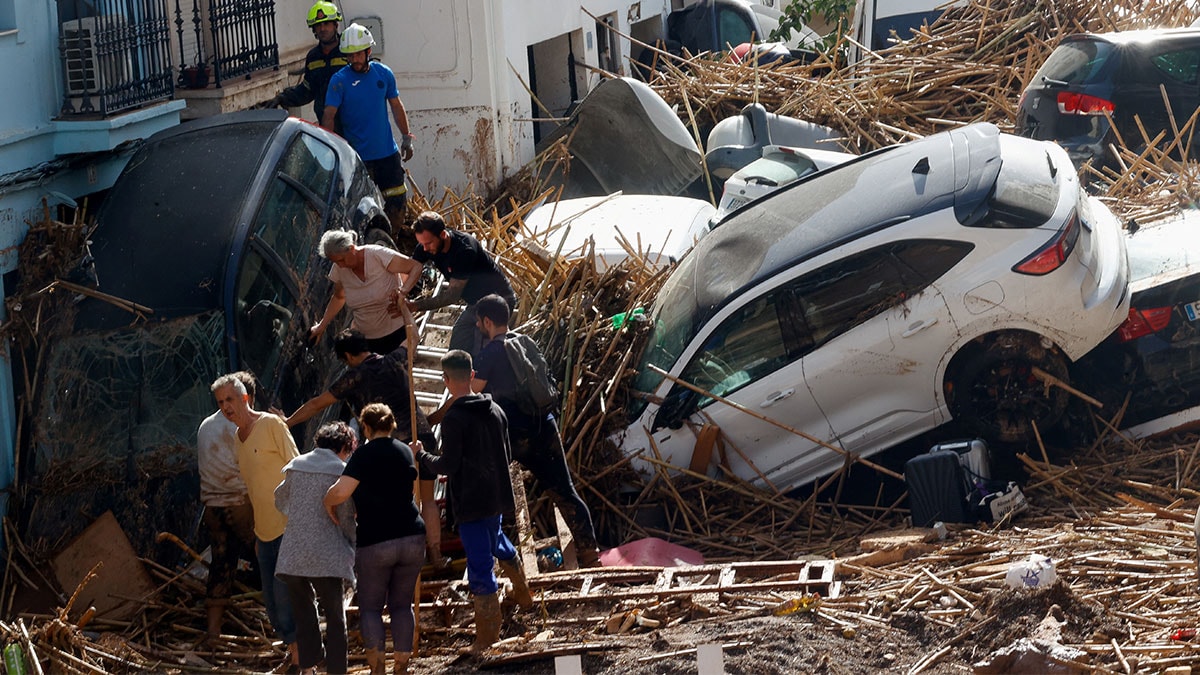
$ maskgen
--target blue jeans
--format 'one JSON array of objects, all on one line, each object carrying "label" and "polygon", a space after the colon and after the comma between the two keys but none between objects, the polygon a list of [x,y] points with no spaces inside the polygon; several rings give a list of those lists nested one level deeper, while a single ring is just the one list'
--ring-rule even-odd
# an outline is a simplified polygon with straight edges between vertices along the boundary
[{"label": "blue jeans", "polygon": [[284,582],[276,577],[275,572],[282,536],[268,542],[256,538],[256,552],[262,585],[262,597],[270,621],[277,634],[285,644],[293,644],[296,639],[296,631],[291,602]]},{"label": "blue jeans", "polygon": [[385,637],[382,613],[385,603],[390,616],[394,651],[408,652],[412,651],[414,630],[413,600],[416,582],[425,558],[425,534],[416,534],[357,548],[355,566],[361,632],[365,648],[385,650]]},{"label": "blue jeans", "polygon": [[467,559],[468,584],[471,592],[477,595],[490,595],[496,593],[498,589],[494,571],[494,558],[504,561],[512,560],[517,554],[517,550],[501,530],[502,515],[457,524],[458,530]]}]

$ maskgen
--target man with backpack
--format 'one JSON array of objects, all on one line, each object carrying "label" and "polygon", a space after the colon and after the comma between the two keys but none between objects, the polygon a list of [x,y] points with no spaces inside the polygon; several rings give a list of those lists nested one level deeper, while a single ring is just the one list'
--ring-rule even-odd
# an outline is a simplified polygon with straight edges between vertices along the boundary
[{"label": "man with backpack", "polygon": [[509,331],[510,306],[503,297],[491,293],[476,302],[477,326],[483,335],[484,344],[475,362],[475,378],[471,387],[475,393],[489,393],[506,413],[513,458],[532,473],[541,487],[547,491],[567,522],[576,543],[578,561],[581,567],[595,567],[600,565],[597,539],[589,510],[576,491],[565,457],[564,449],[553,411],[557,410],[557,391],[549,377],[548,368],[540,349],[529,337]]}]

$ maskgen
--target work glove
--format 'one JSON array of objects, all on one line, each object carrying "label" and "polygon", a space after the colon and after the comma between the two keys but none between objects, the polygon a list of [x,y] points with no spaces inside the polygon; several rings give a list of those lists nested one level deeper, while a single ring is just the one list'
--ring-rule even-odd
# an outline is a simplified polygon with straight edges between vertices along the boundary
[{"label": "work glove", "polygon": [[268,109],[273,108],[279,108],[284,107],[282,95],[281,94],[275,96],[264,103],[263,106]]},{"label": "work glove", "polygon": [[401,148],[402,160],[406,161],[410,160],[414,153],[413,145],[414,135],[410,134],[407,134],[402,137]]}]

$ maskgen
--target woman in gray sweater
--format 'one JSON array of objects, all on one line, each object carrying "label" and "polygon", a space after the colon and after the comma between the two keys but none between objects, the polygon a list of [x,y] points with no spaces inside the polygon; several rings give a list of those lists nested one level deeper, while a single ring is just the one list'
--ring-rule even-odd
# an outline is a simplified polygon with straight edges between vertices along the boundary
[{"label": "woman in gray sweater", "polygon": [[[292,602],[296,625],[301,673],[311,674],[323,655],[329,673],[347,673],[347,641],[343,586],[344,580],[354,584],[355,538],[355,517],[352,501],[339,505],[336,522],[332,521],[323,504],[324,495],[344,471],[345,463],[357,446],[356,434],[345,422],[334,422],[321,427],[316,434],[315,449],[292,460],[284,468],[284,480],[275,490],[275,505],[287,518],[275,574],[286,584]],[[321,635],[316,602],[325,616],[327,627],[324,643]]]}]

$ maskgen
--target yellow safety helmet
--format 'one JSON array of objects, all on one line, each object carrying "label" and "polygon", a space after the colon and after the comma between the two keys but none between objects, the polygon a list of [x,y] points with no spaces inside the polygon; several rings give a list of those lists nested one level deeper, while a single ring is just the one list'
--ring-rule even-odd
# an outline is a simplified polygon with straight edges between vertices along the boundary
[{"label": "yellow safety helmet", "polygon": [[308,26],[312,27],[318,24],[332,21],[339,22],[343,19],[339,9],[334,3],[327,0],[318,0],[309,10],[306,21]]},{"label": "yellow safety helmet", "polygon": [[367,28],[357,23],[351,23],[343,32],[340,39],[340,51],[346,55],[363,51],[375,46],[375,42],[371,33]]}]

